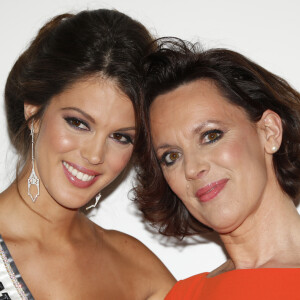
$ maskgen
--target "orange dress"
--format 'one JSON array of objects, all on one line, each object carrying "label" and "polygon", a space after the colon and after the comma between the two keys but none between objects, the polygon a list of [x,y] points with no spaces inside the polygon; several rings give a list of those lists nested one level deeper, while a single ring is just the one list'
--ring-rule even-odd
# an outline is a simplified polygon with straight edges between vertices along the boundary
[{"label": "orange dress", "polygon": [[184,280],[178,281],[166,297],[165,300],[197,300],[195,299],[206,300],[226,299],[235,300],[255,300],[259,299],[285,300],[300,299],[300,268],[265,268],[263,269],[243,269],[231,271],[221,274],[211,278],[206,277],[208,273],[204,273],[196,275]]}]

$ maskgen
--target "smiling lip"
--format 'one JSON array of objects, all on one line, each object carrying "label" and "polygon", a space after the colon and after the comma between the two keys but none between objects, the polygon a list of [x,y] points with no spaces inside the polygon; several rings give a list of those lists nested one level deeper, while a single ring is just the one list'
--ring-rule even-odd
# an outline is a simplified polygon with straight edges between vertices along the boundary
[{"label": "smiling lip", "polygon": [[214,182],[211,183],[200,189],[196,192],[196,196],[199,200],[201,202],[207,202],[216,197],[222,190],[225,186],[228,181],[228,179],[221,179],[221,180]]},{"label": "smiling lip", "polygon": [[[98,180],[100,173],[90,170],[72,163],[66,161],[62,163],[63,169],[64,172],[68,180],[75,186],[81,188],[86,188],[90,186],[96,181]],[[75,169],[80,172],[89,176],[93,177],[95,177],[90,180],[85,181],[80,179],[75,176],[68,170],[66,165],[63,163],[65,163],[74,169]]]}]

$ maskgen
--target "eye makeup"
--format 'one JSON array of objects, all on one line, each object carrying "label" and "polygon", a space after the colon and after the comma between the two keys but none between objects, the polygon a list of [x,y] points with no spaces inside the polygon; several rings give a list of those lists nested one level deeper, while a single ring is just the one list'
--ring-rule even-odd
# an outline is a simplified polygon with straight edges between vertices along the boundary
[{"label": "eye makeup", "polygon": [[68,125],[76,130],[82,130],[86,131],[91,129],[90,128],[88,124],[84,121],[79,118],[69,116],[71,117],[64,117],[64,118]]}]

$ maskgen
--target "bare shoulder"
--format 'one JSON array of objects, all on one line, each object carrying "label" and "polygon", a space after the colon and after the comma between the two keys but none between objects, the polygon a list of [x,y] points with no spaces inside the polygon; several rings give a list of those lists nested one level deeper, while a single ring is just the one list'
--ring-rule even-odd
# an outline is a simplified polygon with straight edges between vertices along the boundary
[{"label": "bare shoulder", "polygon": [[112,230],[108,230],[106,233],[106,240],[111,247],[122,256],[126,257],[127,260],[134,263],[139,269],[144,270],[151,271],[155,273],[158,273],[170,275],[169,271],[166,268],[156,255],[147,247],[137,239],[127,234]]},{"label": "bare shoulder", "polygon": [[144,244],[135,238],[127,234],[118,231],[112,230],[105,230],[106,234],[105,236],[106,240],[110,245],[111,247],[115,248],[123,254],[130,258],[131,256],[135,258],[138,256],[138,257],[142,257],[145,259],[152,259],[156,260],[157,258]]},{"label": "bare shoulder", "polygon": [[164,265],[153,252],[137,239],[129,235],[113,230],[102,230],[101,231],[105,245],[109,248],[110,253],[113,255],[114,261],[118,261],[123,266],[127,276],[132,277],[132,280],[138,285],[142,292],[147,291],[146,296],[140,298],[143,299],[156,300],[163,299],[175,283],[175,279]]}]

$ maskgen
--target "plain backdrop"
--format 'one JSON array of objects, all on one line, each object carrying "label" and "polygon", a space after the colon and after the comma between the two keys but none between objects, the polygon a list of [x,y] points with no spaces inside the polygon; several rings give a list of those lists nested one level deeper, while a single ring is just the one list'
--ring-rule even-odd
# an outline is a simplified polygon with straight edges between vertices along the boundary
[{"label": "plain backdrop", "polygon": [[[233,0],[151,0],[114,0],[108,1],[66,0],[0,0],[0,92],[1,96],[0,117],[0,190],[4,190],[14,180],[15,164],[15,155],[9,144],[3,107],[3,94],[6,78],[14,62],[35,35],[44,22],[55,15],[66,12],[77,12],[83,9],[114,8],[131,16],[146,25],[155,36],[175,36],[195,42],[200,41],[204,48],[213,47],[225,47],[241,52],[266,68],[288,80],[296,89],[300,90],[299,62],[300,46],[299,37],[300,21],[299,14],[300,2],[296,0],[281,1],[277,0],[253,0],[249,1]],[[122,231],[136,237],[148,246],[167,266],[178,280],[195,274],[213,269],[223,262],[226,258],[222,248],[216,236],[212,235],[181,241],[163,238],[145,224],[135,207],[128,198],[134,177],[134,172],[130,170],[112,186],[104,192],[104,199],[96,209],[90,213],[90,218],[103,227]]]}]

